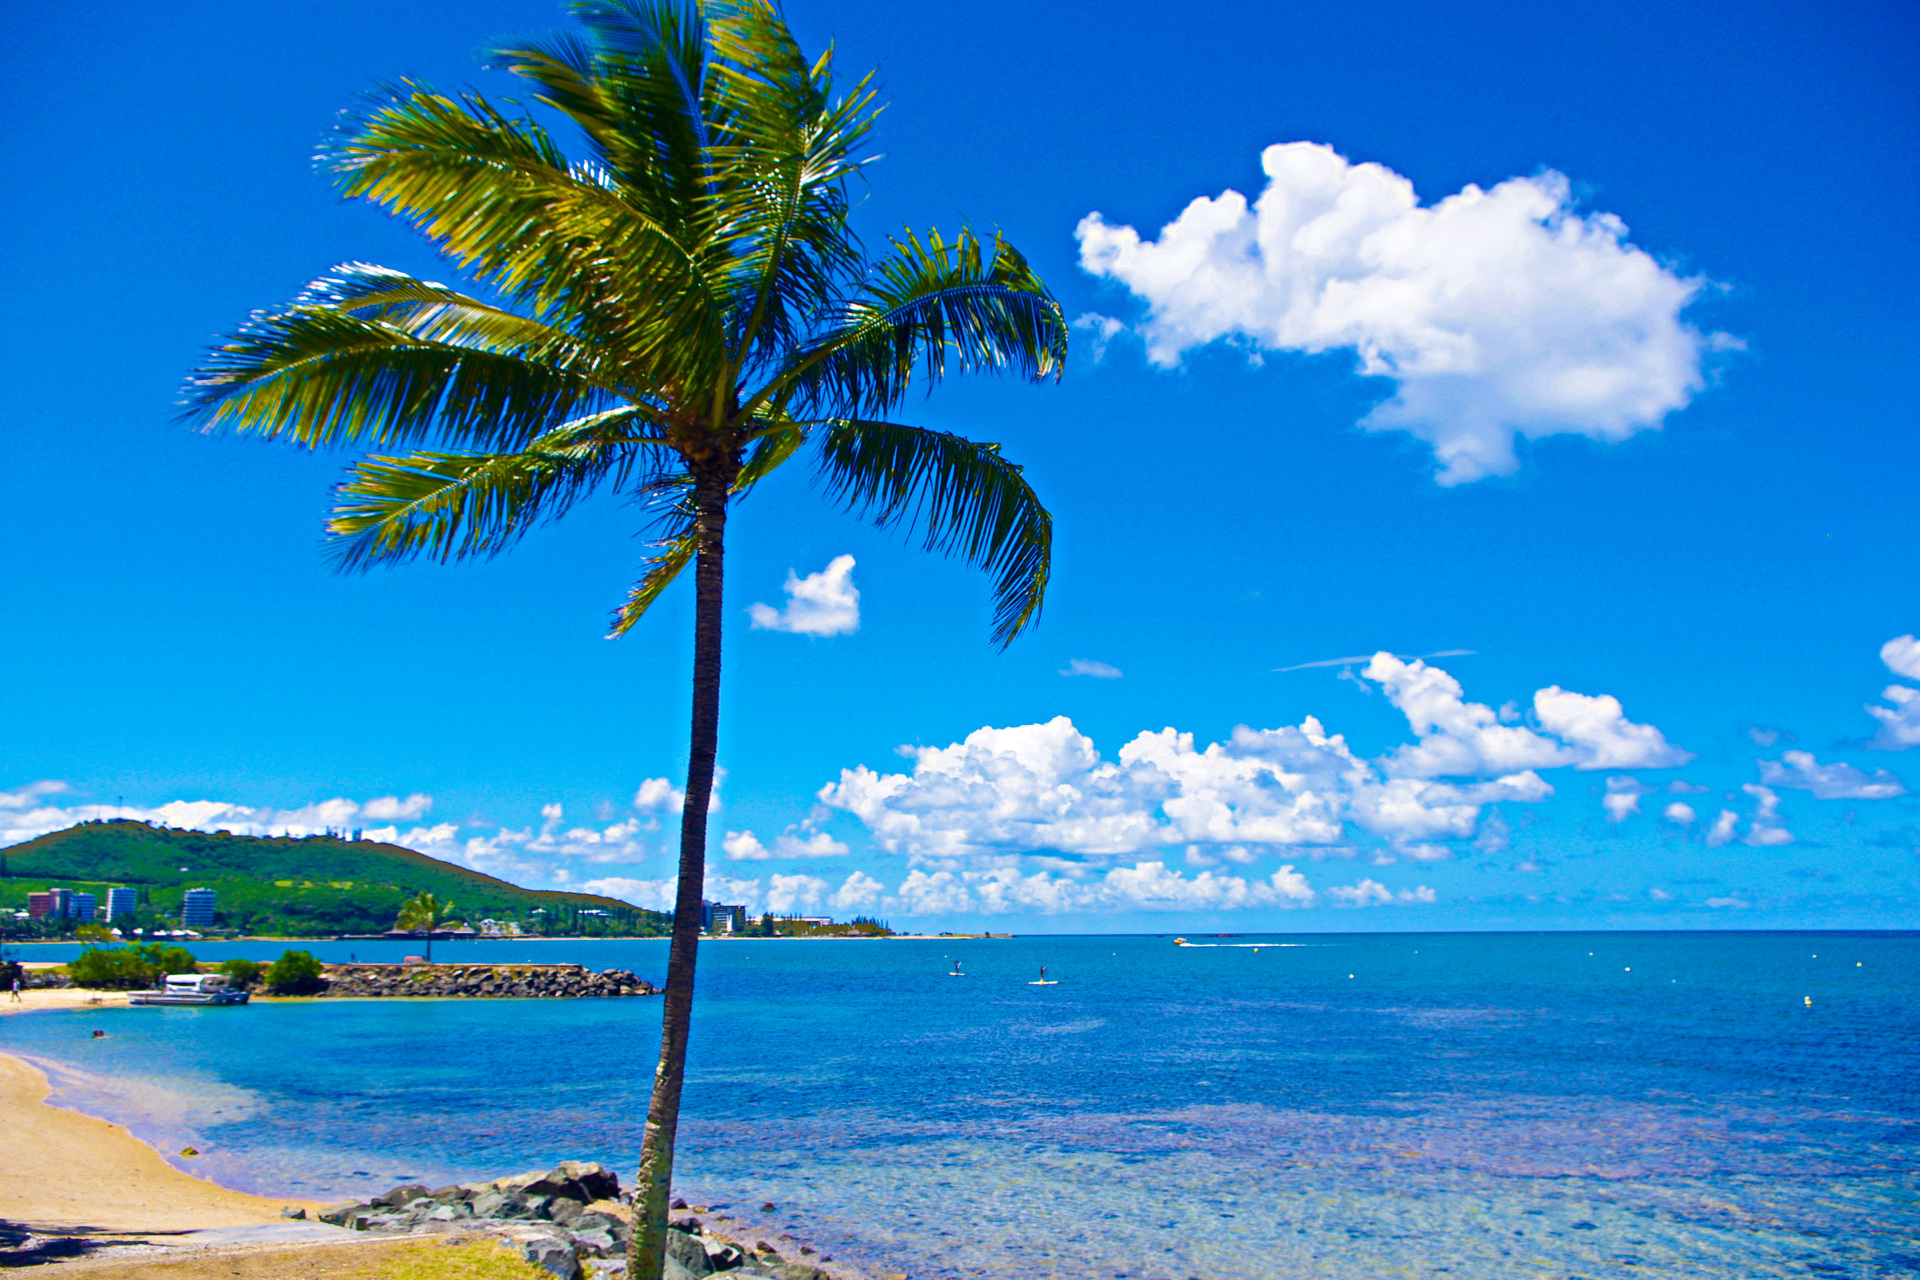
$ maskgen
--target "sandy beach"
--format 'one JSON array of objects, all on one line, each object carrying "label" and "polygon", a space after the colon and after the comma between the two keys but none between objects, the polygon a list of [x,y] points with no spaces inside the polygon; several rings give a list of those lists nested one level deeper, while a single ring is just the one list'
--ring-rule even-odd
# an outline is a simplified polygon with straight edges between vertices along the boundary
[{"label": "sandy beach", "polygon": [[[22,1059],[0,1054],[0,1126],[7,1134],[7,1158],[0,1170],[0,1220],[41,1234],[80,1231],[129,1235],[156,1235],[281,1221],[283,1206],[319,1207],[304,1201],[269,1199],[223,1188],[174,1169],[153,1149],[116,1124],[47,1104],[50,1086],[44,1074]],[[26,995],[72,995],[76,992],[35,992]]]}]

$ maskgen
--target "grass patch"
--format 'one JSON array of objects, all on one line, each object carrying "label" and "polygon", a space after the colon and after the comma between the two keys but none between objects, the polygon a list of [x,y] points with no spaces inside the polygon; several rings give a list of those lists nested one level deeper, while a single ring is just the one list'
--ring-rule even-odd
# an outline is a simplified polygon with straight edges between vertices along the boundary
[{"label": "grass patch", "polygon": [[377,1280],[554,1280],[550,1273],[533,1265],[508,1248],[492,1240],[470,1240],[455,1244],[424,1242],[408,1246],[383,1257],[372,1273]]}]

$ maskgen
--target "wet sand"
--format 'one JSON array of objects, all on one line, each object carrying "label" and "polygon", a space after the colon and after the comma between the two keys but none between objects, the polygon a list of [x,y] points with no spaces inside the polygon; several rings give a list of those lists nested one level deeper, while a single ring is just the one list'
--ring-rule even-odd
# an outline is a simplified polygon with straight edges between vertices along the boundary
[{"label": "wet sand", "polygon": [[[118,1125],[47,1104],[51,1088],[41,1071],[21,1059],[0,1054],[0,1131],[6,1134],[6,1159],[0,1163],[0,1220],[42,1235],[80,1231],[152,1235],[280,1222],[283,1206],[320,1207],[305,1201],[270,1199],[229,1190],[172,1168],[159,1153]],[[26,995],[66,996],[73,992],[35,992]]]}]

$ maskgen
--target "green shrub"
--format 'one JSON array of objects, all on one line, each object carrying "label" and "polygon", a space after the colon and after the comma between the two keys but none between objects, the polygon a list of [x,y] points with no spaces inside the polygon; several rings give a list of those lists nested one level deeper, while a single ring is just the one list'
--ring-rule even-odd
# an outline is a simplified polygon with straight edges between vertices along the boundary
[{"label": "green shrub", "polygon": [[276,994],[308,994],[321,990],[322,963],[306,951],[289,950],[283,953],[266,971],[266,983]]},{"label": "green shrub", "polygon": [[265,966],[258,962],[240,958],[229,958],[218,965],[217,972],[228,976],[232,986],[244,989],[254,986],[260,979]]},{"label": "green shrub", "polygon": [[90,947],[66,966],[69,976],[81,987],[109,989],[149,988],[157,985],[166,974],[199,972],[196,958],[184,948],[160,943],[151,943],[127,948]]}]

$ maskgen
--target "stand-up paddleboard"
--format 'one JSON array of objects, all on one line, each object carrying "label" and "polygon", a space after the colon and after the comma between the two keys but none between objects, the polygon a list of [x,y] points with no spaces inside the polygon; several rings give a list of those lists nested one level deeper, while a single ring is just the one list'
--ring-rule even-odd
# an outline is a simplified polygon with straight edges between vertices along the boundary
[{"label": "stand-up paddleboard", "polygon": [[962,977],[966,976],[961,970],[961,963],[957,958],[954,962],[953,970],[946,976],[955,977]]},{"label": "stand-up paddleboard", "polygon": [[1040,966],[1040,976],[1038,980],[1030,981],[1029,985],[1058,985],[1058,981],[1047,979],[1045,966]]}]

